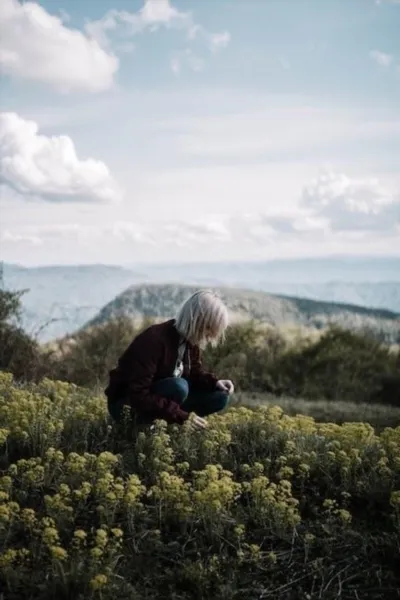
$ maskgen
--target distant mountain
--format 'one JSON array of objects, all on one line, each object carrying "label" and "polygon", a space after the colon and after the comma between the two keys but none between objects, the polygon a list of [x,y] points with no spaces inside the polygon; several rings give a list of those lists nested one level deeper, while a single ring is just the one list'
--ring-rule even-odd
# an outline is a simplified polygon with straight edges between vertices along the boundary
[{"label": "distant mountain", "polygon": [[301,297],[320,301],[351,304],[400,312],[400,257],[367,258],[333,257],[333,258],[239,262],[160,264],[137,264],[126,268],[105,265],[53,266],[29,268],[8,264],[3,265],[5,287],[17,290],[29,289],[22,299],[24,311],[23,324],[29,332],[38,334],[38,340],[46,341],[75,331],[93,318],[104,306],[131,285],[156,283],[185,284],[201,287],[212,286],[243,288],[269,292],[273,294]]},{"label": "distant mountain", "polygon": [[137,274],[130,270],[118,267],[102,265],[76,266],[59,266],[28,268],[5,264],[3,268],[4,285],[9,289],[18,290],[25,289],[30,290],[21,298],[24,310],[23,324],[27,331],[35,335],[43,327],[38,337],[41,341],[46,341],[66,334],[75,330],[98,312],[103,305],[124,289],[140,278],[142,274]]},{"label": "distant mountain", "polygon": [[261,261],[234,261],[194,263],[190,262],[144,265],[134,264],[132,268],[149,273],[151,279],[167,281],[177,281],[184,283],[186,278],[193,276],[198,279],[209,280],[223,280],[226,285],[234,286],[236,282],[240,281],[242,286],[253,287],[254,284],[287,284],[291,282],[298,284],[323,284],[334,281],[349,283],[371,283],[394,282],[400,283],[400,256],[372,257],[334,256],[332,257],[265,260]]},{"label": "distant mountain", "polygon": [[331,281],[326,283],[312,283],[308,284],[296,283],[265,283],[259,288],[272,293],[283,294],[293,296],[305,297],[311,299],[329,302],[352,304],[359,306],[383,308],[396,312],[400,312],[400,282],[392,281],[386,281],[370,283],[368,282],[355,282]]},{"label": "distant mountain", "polygon": [[[292,325],[321,328],[333,323],[354,330],[366,329],[390,342],[400,341],[400,315],[383,309],[372,309],[344,304],[328,303],[306,299],[281,296],[250,290],[218,287],[217,290],[228,307],[232,321],[255,319],[275,326]],[[198,286],[163,284],[141,284],[132,286],[105,305],[99,313],[87,323],[85,327],[97,326],[117,317],[126,316],[136,319],[143,317],[164,318],[173,317],[181,304],[196,290]]]}]

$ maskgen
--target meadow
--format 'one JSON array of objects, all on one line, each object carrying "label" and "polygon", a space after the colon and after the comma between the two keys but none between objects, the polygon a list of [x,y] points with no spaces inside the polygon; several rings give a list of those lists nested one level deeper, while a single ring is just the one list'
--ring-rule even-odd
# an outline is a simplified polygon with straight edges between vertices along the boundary
[{"label": "meadow", "polygon": [[[253,408],[235,404],[223,413],[209,418],[209,429],[198,433],[157,421],[155,429],[131,430],[128,425],[115,428],[108,419],[103,395],[73,384],[45,379],[38,383],[16,385],[11,374],[0,372],[0,596],[1,600],[78,600],[90,598],[121,600],[218,600],[239,599],[309,600],[320,599],[367,600],[400,598],[400,427],[384,427],[390,409],[368,407],[369,415],[380,419],[377,429],[364,422],[319,422],[310,416],[294,414],[293,400],[290,411],[253,397]],[[398,413],[392,412],[392,424],[399,424]]]}]

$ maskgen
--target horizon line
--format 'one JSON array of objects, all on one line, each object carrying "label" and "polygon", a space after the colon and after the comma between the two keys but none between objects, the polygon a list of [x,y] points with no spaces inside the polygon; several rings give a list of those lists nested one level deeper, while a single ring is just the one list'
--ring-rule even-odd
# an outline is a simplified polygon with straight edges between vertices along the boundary
[{"label": "horizon line", "polygon": [[26,269],[55,268],[100,267],[98,266],[131,270],[135,268],[135,265],[143,267],[160,266],[166,267],[171,266],[179,266],[235,264],[274,264],[324,261],[335,260],[350,261],[371,260],[369,261],[386,260],[392,261],[400,260],[400,255],[392,254],[375,255],[361,254],[328,254],[320,256],[308,256],[296,257],[244,259],[239,260],[235,259],[209,260],[203,261],[199,260],[187,261],[158,261],[130,263],[110,263],[104,262],[82,263],[58,263],[36,264],[28,265],[21,263],[13,262],[0,259],[0,266],[8,266]]}]

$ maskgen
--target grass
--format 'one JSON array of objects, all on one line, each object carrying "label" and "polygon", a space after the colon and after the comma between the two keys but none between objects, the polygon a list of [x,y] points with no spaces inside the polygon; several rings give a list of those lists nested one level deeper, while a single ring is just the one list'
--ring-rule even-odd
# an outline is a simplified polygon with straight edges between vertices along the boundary
[{"label": "grass", "polygon": [[[5,600],[81,600],[95,597],[104,600],[240,600],[317,600],[377,600],[400,598],[400,426],[375,431],[368,422],[348,423],[319,422],[308,416],[291,416],[286,412],[311,410],[311,403],[297,403],[289,399],[284,411],[262,396],[238,400],[260,404],[252,408],[239,405],[209,419],[209,430],[193,433],[187,425],[181,428],[157,421],[155,431],[111,427],[103,396],[73,385],[49,380],[26,387],[15,386],[9,374],[0,373],[0,599]],[[319,403],[319,410],[332,412],[332,405]],[[350,414],[341,407],[339,420]],[[376,417],[390,416],[374,408]]]},{"label": "grass", "polygon": [[310,400],[287,397],[277,397],[270,394],[248,393],[241,393],[235,398],[234,406],[262,407],[277,406],[282,408],[285,413],[292,416],[301,415],[309,416],[320,422],[332,422],[340,424],[348,422],[365,422],[370,424],[378,431],[388,427],[396,427],[400,425],[400,407],[382,404],[360,403],[355,403],[344,401]]}]

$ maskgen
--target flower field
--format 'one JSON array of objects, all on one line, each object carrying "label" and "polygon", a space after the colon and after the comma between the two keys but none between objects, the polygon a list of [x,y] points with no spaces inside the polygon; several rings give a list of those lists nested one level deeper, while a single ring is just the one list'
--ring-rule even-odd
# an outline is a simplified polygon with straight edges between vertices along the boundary
[{"label": "flower field", "polygon": [[89,598],[142,600],[169,599],[174,600],[339,599],[367,600],[400,598],[400,427],[383,429],[379,434],[367,423],[316,423],[311,417],[286,415],[279,407],[233,408],[209,419],[210,427],[203,433],[158,422],[154,431],[110,427],[104,398],[70,384],[47,380],[24,388],[15,385],[10,374],[0,373],[0,599],[5,600],[81,600]]}]

